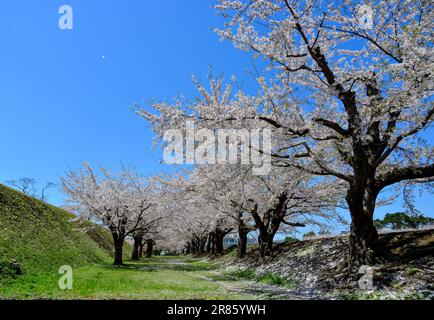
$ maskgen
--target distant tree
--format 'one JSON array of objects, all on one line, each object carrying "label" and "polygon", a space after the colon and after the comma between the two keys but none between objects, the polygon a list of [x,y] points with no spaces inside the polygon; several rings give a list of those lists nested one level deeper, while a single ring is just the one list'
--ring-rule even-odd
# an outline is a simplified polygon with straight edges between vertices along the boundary
[{"label": "distant tree", "polygon": [[146,257],[149,258],[151,257],[154,251],[154,245],[156,244],[154,240],[150,238],[149,238],[145,240],[146,246]]},{"label": "distant tree", "polygon": [[10,180],[6,181],[7,184],[17,189],[27,195],[30,196],[40,199],[41,201],[45,201],[47,198],[46,193],[48,189],[53,188],[57,185],[51,182],[46,182],[45,186],[39,191],[37,187],[38,183],[35,179],[27,177],[22,177],[24,178],[20,178],[17,180]]},{"label": "distant tree", "polygon": [[303,235],[303,238],[309,238],[314,237],[316,236],[315,232],[311,231],[306,233]]},{"label": "distant tree", "polygon": [[432,218],[421,215],[410,216],[404,212],[396,212],[394,213],[390,213],[386,214],[382,220],[378,219],[375,220],[375,224],[377,228],[390,228],[394,230],[404,229],[411,228],[419,228],[434,223],[434,219]]},{"label": "distant tree", "polygon": [[294,243],[300,241],[296,238],[291,236],[286,236],[288,237],[285,237],[284,241],[288,243]]}]

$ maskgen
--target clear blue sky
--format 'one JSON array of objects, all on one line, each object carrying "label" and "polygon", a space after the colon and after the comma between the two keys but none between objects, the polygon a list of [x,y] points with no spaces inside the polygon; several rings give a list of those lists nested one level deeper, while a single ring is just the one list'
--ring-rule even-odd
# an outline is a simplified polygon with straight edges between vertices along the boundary
[{"label": "clear blue sky", "polygon": [[[252,77],[245,70],[251,68],[250,55],[234,48],[230,43],[219,41],[211,28],[221,25],[222,19],[216,16],[211,6],[212,1],[194,0],[145,1],[141,0],[65,0],[61,1],[1,0],[0,5],[0,182],[21,177],[32,177],[40,181],[52,181],[56,183],[65,170],[78,167],[82,160],[116,169],[121,162],[135,166],[145,173],[155,173],[168,167],[159,163],[160,151],[151,152],[152,134],[145,122],[136,116],[128,107],[149,98],[170,99],[178,93],[192,95],[195,91],[190,82],[192,73],[205,79],[210,64],[216,72],[224,71],[227,76],[234,75],[248,87]],[[71,5],[74,11],[74,30],[60,30],[58,26],[58,8],[64,4]],[[433,198],[427,195],[417,201],[420,208],[429,215],[433,214],[429,205]],[[57,205],[62,203],[63,197],[59,191],[51,191],[49,201]],[[398,203],[393,209],[400,208]]]}]

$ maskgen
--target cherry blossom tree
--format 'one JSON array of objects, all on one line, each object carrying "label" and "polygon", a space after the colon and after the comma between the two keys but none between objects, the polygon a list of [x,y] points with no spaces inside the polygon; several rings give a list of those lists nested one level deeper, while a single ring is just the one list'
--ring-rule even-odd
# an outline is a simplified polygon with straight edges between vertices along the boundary
[{"label": "cherry blossom tree", "polygon": [[147,181],[146,190],[148,199],[152,202],[152,207],[148,210],[151,210],[141,220],[138,228],[131,235],[134,241],[132,255],[132,260],[138,260],[142,258],[144,251],[146,257],[151,257],[156,241],[162,239],[162,231],[168,227],[167,221],[168,211],[164,205],[164,201],[161,200],[164,194],[158,190],[156,186],[153,183],[154,180],[152,178]]},{"label": "cherry blossom tree", "polygon": [[[253,165],[230,164],[196,165],[187,178],[183,176],[175,183],[176,189],[189,196],[198,197],[194,202],[206,200],[200,207],[214,213],[212,221],[226,222],[227,228],[217,228],[208,235],[213,236],[219,235],[217,244],[221,244],[225,234],[236,227],[239,237],[238,256],[243,257],[246,252],[247,234],[254,230],[258,230],[262,256],[270,255],[274,238],[277,232],[318,222],[314,217],[330,220],[337,217],[333,209],[342,188],[341,184],[332,179],[327,179],[327,184],[316,178],[316,187],[309,185],[314,175],[296,168],[288,169],[279,167],[278,163],[266,177],[255,177],[252,171]],[[211,93],[207,91],[200,83],[195,82],[201,96],[196,98],[193,103],[177,100],[175,104],[159,103],[152,105],[153,111],[138,108],[137,112],[153,125],[153,129],[156,134],[156,142],[161,141],[166,131],[175,128],[187,133],[186,121],[193,121],[197,128],[208,128],[245,129],[273,127],[273,123],[267,123],[265,115],[258,118],[256,111],[268,101],[260,96],[256,97],[248,96],[239,91],[234,97],[231,93],[231,85],[223,85],[223,79],[219,78],[210,80]],[[277,131],[273,136],[273,144],[276,153],[281,149],[282,141],[288,142],[288,137]],[[228,143],[240,144],[237,141]],[[219,246],[217,253],[221,251]]]},{"label": "cherry blossom tree", "polygon": [[272,255],[272,248],[275,235],[279,232],[293,233],[297,227],[304,227],[310,225],[316,225],[321,227],[325,227],[327,223],[343,221],[335,211],[335,207],[340,193],[338,186],[327,179],[320,183],[312,183],[311,176],[298,170],[282,170],[282,168],[274,168],[273,174],[265,176],[252,176],[251,179],[245,187],[245,193],[246,205],[241,206],[245,211],[251,214],[258,230],[258,241],[261,256]]},{"label": "cherry blossom tree", "polygon": [[[229,20],[218,32],[222,38],[231,40],[239,49],[250,51],[269,62],[268,84],[263,76],[257,77],[272,105],[271,113],[265,114],[260,109],[257,115],[278,128],[286,130],[288,135],[301,137],[296,152],[280,152],[277,157],[288,157],[287,166],[300,168],[313,174],[332,176],[345,182],[347,186],[346,200],[352,217],[349,261],[352,266],[373,263],[380,253],[377,232],[373,224],[373,215],[379,193],[389,186],[405,181],[426,182],[434,176],[433,149],[423,138],[423,132],[432,125],[434,109],[432,104],[433,72],[432,38],[433,22],[433,7],[429,1],[362,1],[346,0],[337,2],[321,1],[219,1],[216,9]],[[291,113],[303,110],[299,125],[284,123]]]},{"label": "cherry blossom tree", "polygon": [[153,201],[152,189],[145,178],[141,176],[135,171],[124,167],[119,174],[112,173],[103,167],[100,167],[100,174],[88,164],[84,163],[81,169],[69,171],[66,176],[61,178],[63,190],[68,196],[68,205],[80,214],[80,218],[88,219],[98,223],[101,223],[109,229],[112,235],[115,249],[114,258],[114,265],[123,265],[123,245],[126,237],[136,235],[141,232],[145,232],[152,226],[162,218],[154,215],[153,216],[151,208]]}]

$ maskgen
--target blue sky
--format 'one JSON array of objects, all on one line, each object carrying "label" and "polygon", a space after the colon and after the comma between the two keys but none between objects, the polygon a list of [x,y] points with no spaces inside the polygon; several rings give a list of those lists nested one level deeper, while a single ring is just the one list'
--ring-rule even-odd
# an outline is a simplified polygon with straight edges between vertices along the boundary
[{"label": "blue sky", "polygon": [[[152,133],[145,123],[128,108],[134,103],[142,103],[144,99],[170,99],[178,93],[188,96],[196,93],[190,81],[192,73],[206,79],[209,65],[217,72],[224,72],[228,76],[235,74],[239,82],[248,87],[252,80],[246,70],[251,68],[250,55],[234,48],[230,43],[219,41],[212,28],[221,25],[222,19],[216,15],[211,7],[212,2],[203,0],[166,1],[70,0],[66,1],[0,0],[0,138],[0,182],[21,177],[32,177],[40,181],[58,182],[58,178],[69,168],[77,168],[82,160],[116,169],[122,161],[150,174],[169,168],[159,163],[160,151],[151,151]],[[71,5],[74,11],[74,30],[60,30],[58,26],[58,8],[64,4]],[[429,204],[433,202],[432,196],[425,195],[417,201],[420,209],[433,217]],[[50,202],[60,205],[64,196],[54,189],[50,194]],[[400,202],[390,210],[400,208]],[[380,208],[379,215],[386,211]]]}]

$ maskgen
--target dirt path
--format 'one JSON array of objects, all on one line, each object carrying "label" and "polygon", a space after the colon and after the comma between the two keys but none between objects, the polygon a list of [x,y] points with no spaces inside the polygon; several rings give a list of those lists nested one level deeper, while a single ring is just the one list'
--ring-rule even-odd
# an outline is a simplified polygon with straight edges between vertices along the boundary
[{"label": "dirt path", "polygon": [[248,279],[244,279],[228,274],[224,267],[207,259],[198,259],[182,256],[169,256],[165,257],[155,257],[146,260],[147,263],[137,268],[144,271],[157,271],[168,270],[182,272],[193,279],[197,279],[198,282],[208,282],[218,286],[221,296],[234,295],[248,299],[281,300],[301,300],[314,299],[318,298],[311,294],[301,294],[293,289],[286,287],[268,284]]},{"label": "dirt path", "polygon": [[[219,285],[225,292],[232,293],[242,294],[255,297],[259,299],[272,300],[305,300],[312,299],[312,296],[303,296],[299,294],[295,293],[291,290],[287,288],[272,285],[262,284],[254,281],[240,280],[230,280],[232,281],[217,280],[214,278],[196,274],[190,273],[192,276],[202,280],[211,281]],[[212,273],[217,276],[222,276],[222,273],[218,271],[213,271]]]}]

